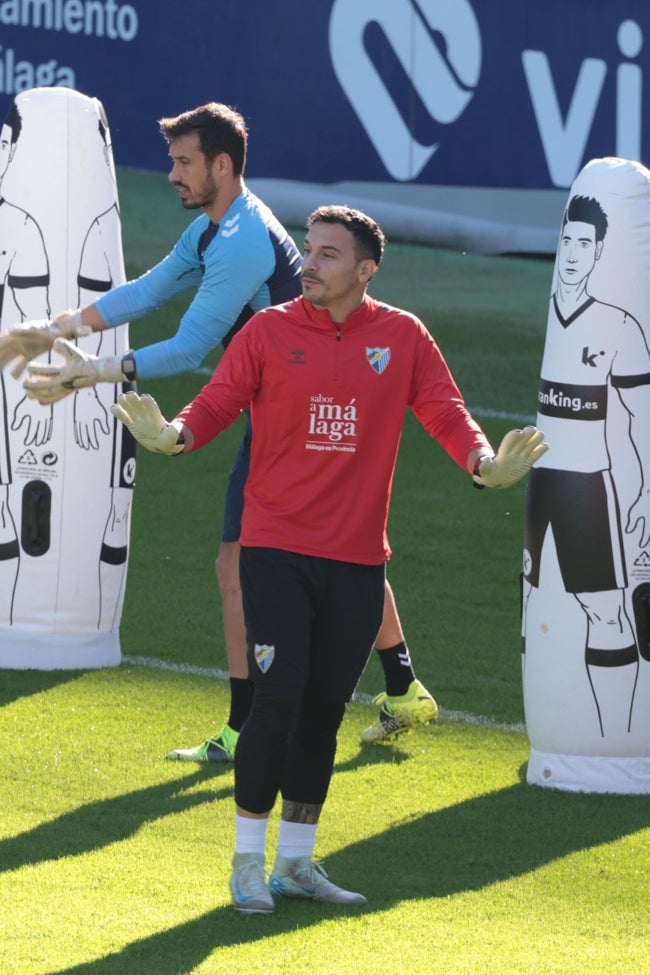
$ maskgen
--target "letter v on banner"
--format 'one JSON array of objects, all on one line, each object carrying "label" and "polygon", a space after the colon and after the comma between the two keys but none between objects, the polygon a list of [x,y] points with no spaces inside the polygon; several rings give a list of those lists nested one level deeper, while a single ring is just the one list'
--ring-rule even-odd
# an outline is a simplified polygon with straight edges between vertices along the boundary
[{"label": "letter v on banner", "polygon": [[522,62],[551,180],[556,187],[569,187],[581,165],[607,71],[606,63],[598,59],[586,58],[582,63],[565,121],[563,121],[547,56],[541,51],[526,50],[522,54]]},{"label": "letter v on banner", "polygon": [[329,47],[334,71],[361,124],[391,177],[402,182],[416,178],[437,150],[438,143],[426,145],[416,139],[368,53],[363,36],[371,24],[383,34],[431,118],[441,125],[451,124],[462,114],[473,96],[481,68],[481,39],[478,24],[469,0],[456,0],[452,3],[441,3],[437,0],[392,0],[381,5],[374,0],[334,0],[329,24]]}]

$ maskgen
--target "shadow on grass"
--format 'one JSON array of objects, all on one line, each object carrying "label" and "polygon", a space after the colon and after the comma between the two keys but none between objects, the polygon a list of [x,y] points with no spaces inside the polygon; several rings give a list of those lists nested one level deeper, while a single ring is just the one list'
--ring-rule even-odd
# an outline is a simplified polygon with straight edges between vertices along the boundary
[{"label": "shadow on grass", "polygon": [[5,706],[19,699],[50,690],[63,684],[77,680],[85,675],[87,671],[77,670],[71,671],[57,670],[49,671],[0,669],[0,707]]},{"label": "shadow on grass", "polygon": [[[203,781],[211,781],[221,773],[233,769],[230,764],[199,767],[187,776],[106,799],[86,804],[53,820],[9,838],[0,840],[0,873],[65,857],[79,855],[128,839],[144,824],[187,810],[204,803],[233,797],[234,790],[231,785],[217,791],[212,788],[186,794],[185,790]],[[394,750],[377,748],[361,750],[356,756],[337,766],[337,770],[343,771],[378,762],[401,762],[409,757],[404,753]]]},{"label": "shadow on grass", "polygon": [[361,745],[357,754],[341,762],[335,762],[335,773],[354,770],[362,766],[387,764],[388,765],[398,765],[410,760],[411,756],[406,752],[401,750],[398,745],[394,744],[390,746],[382,745]]},{"label": "shadow on grass", "polygon": [[[100,959],[56,971],[49,975],[140,975],[144,971],[155,971],[157,975],[188,975],[216,949],[265,939],[321,923],[329,917],[361,913],[383,912],[397,904],[420,898],[443,898],[521,876],[571,854],[613,841],[650,826],[650,798],[643,796],[611,796],[570,794],[539,789],[522,783],[424,815],[352,845],[327,859],[327,868],[335,881],[358,885],[368,897],[368,906],[354,909],[294,901],[279,901],[272,917],[241,917],[229,908],[219,908],[178,926],[131,943],[120,951]],[[266,948],[268,971],[275,969],[270,947]],[[197,890],[197,904],[204,893]]]},{"label": "shadow on grass", "polygon": [[215,792],[213,788],[188,793],[184,791],[211,777],[209,769],[199,769],[190,775],[114,797],[84,805],[49,822],[41,824],[16,836],[0,840],[0,873],[65,857],[79,855],[125,840],[134,835],[143,825],[172,814],[180,813],[199,805],[232,796],[231,786]]}]

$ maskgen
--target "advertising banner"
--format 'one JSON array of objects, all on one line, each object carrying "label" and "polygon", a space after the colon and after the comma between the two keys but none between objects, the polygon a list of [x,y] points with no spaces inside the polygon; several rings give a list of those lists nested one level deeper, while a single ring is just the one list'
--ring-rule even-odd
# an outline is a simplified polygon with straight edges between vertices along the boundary
[{"label": "advertising banner", "polygon": [[642,124],[648,93],[644,54],[650,34],[650,8],[644,0],[548,0],[544,3],[497,0],[321,0],[306,7],[300,0],[164,0],[0,0],[0,112],[5,113],[16,94],[36,86],[67,86],[102,100],[112,124],[116,164],[164,171],[167,153],[155,121],[214,99],[236,106],[251,123],[249,175],[323,184],[346,180],[398,184],[566,190],[588,159],[609,155],[642,161],[650,155],[650,139]]}]

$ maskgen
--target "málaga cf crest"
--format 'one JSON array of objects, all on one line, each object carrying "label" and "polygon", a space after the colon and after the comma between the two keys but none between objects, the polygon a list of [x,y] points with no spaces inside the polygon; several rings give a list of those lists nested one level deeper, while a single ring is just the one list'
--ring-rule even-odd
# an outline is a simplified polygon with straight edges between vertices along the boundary
[{"label": "m\u00e1laga cf crest", "polygon": [[255,660],[260,670],[264,673],[266,673],[272,664],[275,654],[275,647],[272,645],[255,644],[254,649],[254,654]]},{"label": "m\u00e1laga cf crest", "polygon": [[390,348],[372,348],[366,347],[366,356],[370,365],[376,373],[380,374],[384,372],[388,365],[390,360]]}]

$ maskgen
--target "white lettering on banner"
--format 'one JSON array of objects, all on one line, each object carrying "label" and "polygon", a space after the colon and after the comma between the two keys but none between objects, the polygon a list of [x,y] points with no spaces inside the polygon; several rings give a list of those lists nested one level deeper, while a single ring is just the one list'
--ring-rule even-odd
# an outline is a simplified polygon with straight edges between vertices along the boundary
[{"label": "white lettering on banner", "polygon": [[14,95],[26,90],[36,87],[65,87],[76,88],[75,74],[72,68],[59,64],[53,59],[44,63],[35,65],[28,61],[22,60],[16,60],[14,50],[8,48],[5,52],[0,45],[0,93]]},{"label": "white lettering on banner", "polygon": [[605,63],[599,60],[587,58],[582,63],[565,122],[563,122],[547,55],[540,51],[526,51],[522,52],[522,61],[551,180],[556,187],[569,187],[580,167],[607,70]]},{"label": "white lettering on banner", "polygon": [[[617,69],[616,132],[616,156],[635,161],[641,160],[641,123],[642,105],[641,101],[642,73],[639,64],[620,64]],[[637,22],[627,20],[620,25],[617,37],[619,51],[627,58],[632,59],[640,54],[643,43],[643,35]]]},{"label": "white lettering on banner", "polygon": [[[406,114],[409,92],[391,92],[372,60],[366,42],[370,26],[381,31],[431,119],[443,126],[456,122],[469,103],[477,86],[481,68],[482,46],[479,28],[470,0],[392,0],[380,4],[375,0],[333,0],[329,28],[330,55],[335,75],[377,153],[392,178],[401,182],[417,178],[438,149],[439,143],[425,144],[416,138]],[[576,80],[565,117],[561,109],[549,59],[544,50],[524,50],[520,57],[551,182],[558,187],[568,188],[580,169],[608,75],[608,62],[590,56],[576,62]],[[615,134],[612,146],[600,151],[637,161],[642,157],[642,68],[634,62],[643,48],[643,35],[639,24],[629,18],[620,24],[617,34],[618,51],[626,60],[615,69]],[[401,108],[397,99],[404,95]]]},{"label": "white lettering on banner", "polygon": [[[556,187],[569,188],[582,164],[585,149],[607,73],[606,61],[586,57],[580,66],[578,76],[565,121],[562,117],[547,55],[540,51],[526,50],[522,53],[522,63],[551,180]],[[616,155],[633,160],[641,159],[641,96],[642,74],[639,65],[621,64],[617,70],[616,115]],[[643,40],[642,32],[636,22],[628,20],[620,25],[617,36],[619,50],[626,58],[634,58],[640,53]]]},{"label": "white lettering on banner", "polygon": [[28,27],[91,36],[106,37],[111,40],[132,41],[138,32],[138,15],[134,7],[129,4],[120,5],[114,0],[0,0],[0,25]]},{"label": "white lettering on banner", "polygon": [[[337,78],[386,169],[395,180],[405,181],[417,177],[436,151],[439,144],[425,145],[416,139],[370,58],[364,44],[364,33],[370,24],[376,24],[384,33],[431,118],[442,124],[450,124],[460,116],[471,101],[481,70],[481,39],[477,21],[469,0],[394,0],[389,4],[378,5],[375,0],[334,0],[329,25],[329,43],[331,60]],[[442,35],[443,45],[434,33]]]}]

